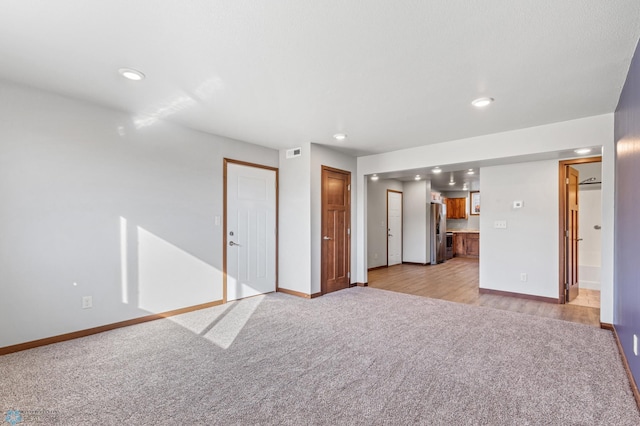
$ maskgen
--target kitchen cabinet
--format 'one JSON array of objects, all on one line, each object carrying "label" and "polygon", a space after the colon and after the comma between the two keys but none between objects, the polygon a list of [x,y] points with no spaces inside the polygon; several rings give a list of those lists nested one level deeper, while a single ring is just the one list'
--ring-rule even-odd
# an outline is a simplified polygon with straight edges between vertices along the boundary
[{"label": "kitchen cabinet", "polygon": [[454,235],[454,256],[459,257],[466,257],[479,258],[479,233],[475,232],[455,232]]},{"label": "kitchen cabinet", "polygon": [[466,198],[446,198],[447,214],[447,219],[467,219],[467,215]]}]

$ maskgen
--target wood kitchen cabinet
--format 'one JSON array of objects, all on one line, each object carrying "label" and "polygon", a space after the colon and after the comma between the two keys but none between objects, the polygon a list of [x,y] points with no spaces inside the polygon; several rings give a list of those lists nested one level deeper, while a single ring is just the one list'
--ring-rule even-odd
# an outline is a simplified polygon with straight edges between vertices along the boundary
[{"label": "wood kitchen cabinet", "polygon": [[468,257],[479,258],[479,233],[460,232],[458,233],[454,233],[454,256],[459,257]]},{"label": "wood kitchen cabinet", "polygon": [[447,214],[447,219],[467,219],[466,198],[446,198]]}]

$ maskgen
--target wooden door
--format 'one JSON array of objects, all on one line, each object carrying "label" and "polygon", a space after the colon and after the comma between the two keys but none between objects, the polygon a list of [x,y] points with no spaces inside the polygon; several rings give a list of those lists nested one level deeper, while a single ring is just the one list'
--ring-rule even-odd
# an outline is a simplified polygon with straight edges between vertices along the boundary
[{"label": "wooden door", "polygon": [[225,302],[275,291],[277,271],[277,231],[276,227],[277,215],[277,169],[226,160],[224,166],[225,179],[224,198],[226,207],[224,220],[225,236],[223,240],[225,245],[224,260],[224,283],[223,298]]},{"label": "wooden door", "polygon": [[387,265],[390,266],[402,263],[402,210],[403,196],[402,192],[390,190],[387,190]]},{"label": "wooden door", "polygon": [[578,274],[578,244],[579,240],[578,231],[578,219],[579,215],[578,196],[579,172],[574,168],[567,166],[567,205],[566,230],[567,230],[566,259],[567,288],[566,299],[567,303],[573,300],[578,296],[579,291]]},{"label": "wooden door", "polygon": [[321,263],[322,267],[321,280],[321,290],[322,294],[328,293],[349,287],[350,283],[350,184],[351,176],[350,172],[344,171],[322,166],[322,248]]}]

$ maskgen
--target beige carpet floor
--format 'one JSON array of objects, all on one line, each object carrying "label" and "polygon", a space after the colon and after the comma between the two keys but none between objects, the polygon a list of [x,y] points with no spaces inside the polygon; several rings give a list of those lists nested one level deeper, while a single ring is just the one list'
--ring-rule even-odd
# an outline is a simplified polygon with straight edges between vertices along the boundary
[{"label": "beige carpet floor", "polygon": [[590,326],[367,288],[352,288],[310,300],[279,294],[270,294],[196,312],[0,357],[0,422],[9,415],[20,416],[22,424],[179,425],[210,424],[361,425],[383,424],[466,425],[639,425],[640,418],[611,332]]}]

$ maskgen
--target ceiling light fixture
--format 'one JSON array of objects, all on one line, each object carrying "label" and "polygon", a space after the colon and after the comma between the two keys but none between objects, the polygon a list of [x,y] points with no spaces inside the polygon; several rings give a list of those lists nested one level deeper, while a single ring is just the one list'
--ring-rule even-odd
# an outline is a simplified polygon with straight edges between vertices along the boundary
[{"label": "ceiling light fixture", "polygon": [[455,185],[456,182],[454,181],[450,181],[449,184],[451,186]]},{"label": "ceiling light fixture", "polygon": [[421,180],[421,176],[420,175],[416,175],[414,179],[417,181]]},{"label": "ceiling light fixture", "polygon": [[378,174],[373,174],[370,179],[373,181],[376,181],[380,178],[376,175]]},{"label": "ceiling light fixture", "polygon": [[346,140],[347,136],[346,134],[342,133],[338,133],[333,135],[333,138],[339,141],[343,141]]},{"label": "ceiling light fixture", "polygon": [[140,71],[134,69],[128,68],[120,68],[118,71],[123,77],[133,81],[139,81],[145,78],[145,74]]},{"label": "ceiling light fixture", "polygon": [[436,167],[431,171],[435,174],[438,174],[442,172],[442,169],[438,167]]},{"label": "ceiling light fixture", "polygon": [[473,169],[469,169],[467,173],[469,175],[473,175],[475,173]]},{"label": "ceiling light fixture", "polygon": [[489,105],[493,102],[494,102],[494,98],[488,97],[484,97],[473,100],[471,103],[474,107],[479,108],[483,108]]},{"label": "ceiling light fixture", "polygon": [[574,150],[574,152],[581,155],[586,154],[591,152],[591,149],[589,148],[581,148],[583,149],[578,149]]}]

